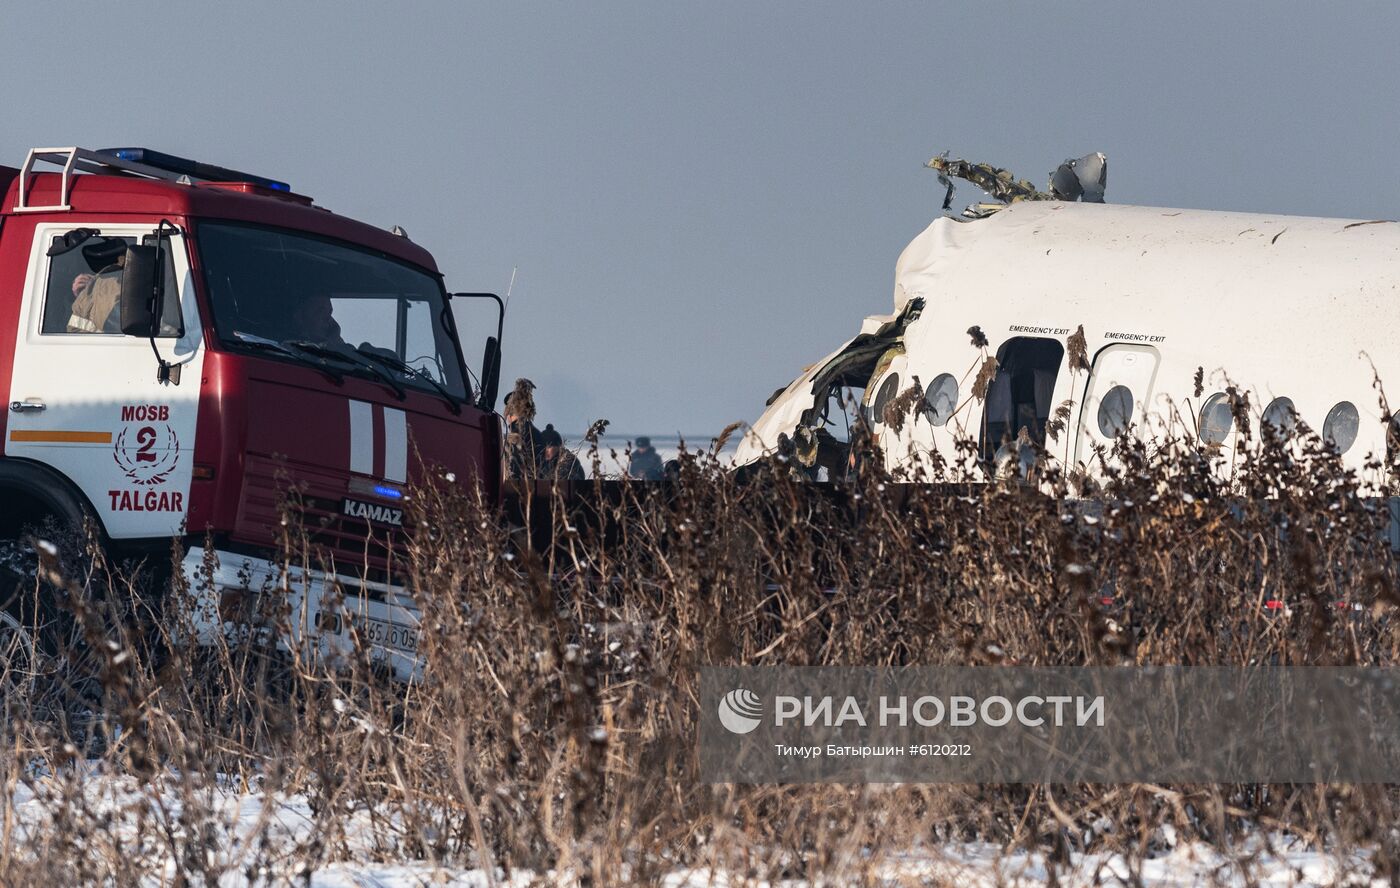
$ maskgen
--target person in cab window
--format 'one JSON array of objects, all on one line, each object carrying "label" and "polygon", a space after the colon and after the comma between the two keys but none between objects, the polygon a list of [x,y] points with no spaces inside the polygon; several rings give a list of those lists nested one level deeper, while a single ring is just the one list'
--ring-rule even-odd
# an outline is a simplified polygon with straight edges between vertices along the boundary
[{"label": "person in cab window", "polygon": [[327,294],[321,293],[302,300],[293,316],[293,327],[289,339],[301,339],[332,347],[340,347],[348,345],[341,336],[341,327],[334,317],[331,298]]},{"label": "person in cab window", "polygon": [[105,240],[83,246],[82,251],[84,259],[92,270],[92,274],[83,273],[76,276],[72,285],[75,298],[67,327],[68,333],[121,333],[118,306],[120,302],[122,269],[125,257],[126,244],[119,240]]}]

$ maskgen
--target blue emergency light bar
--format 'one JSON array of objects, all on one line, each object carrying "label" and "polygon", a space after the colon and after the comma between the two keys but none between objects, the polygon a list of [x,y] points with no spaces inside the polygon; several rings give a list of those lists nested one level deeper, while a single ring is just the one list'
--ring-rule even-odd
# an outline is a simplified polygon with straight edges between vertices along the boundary
[{"label": "blue emergency light bar", "polygon": [[276,191],[291,192],[291,188],[287,183],[218,166],[204,163],[139,147],[105,148],[97,153],[110,155],[120,160],[137,163],[200,180],[216,182],[244,182]]},{"label": "blue emergency light bar", "polygon": [[348,483],[349,493],[372,496],[390,500],[399,500],[406,499],[406,494],[402,487],[383,481],[359,477],[352,477]]}]

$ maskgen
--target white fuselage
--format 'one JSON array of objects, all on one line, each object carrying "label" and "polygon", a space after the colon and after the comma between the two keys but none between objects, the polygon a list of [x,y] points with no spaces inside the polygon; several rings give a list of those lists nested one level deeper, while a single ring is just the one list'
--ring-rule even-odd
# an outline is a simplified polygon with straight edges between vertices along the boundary
[{"label": "white fuselage", "polygon": [[[896,373],[900,391],[917,379],[926,390],[945,373],[956,382],[956,413],[942,426],[917,413],[896,432],[875,415],[876,431],[892,468],[916,462],[931,450],[953,459],[955,438],[984,435],[986,421],[1008,409],[996,386],[985,400],[969,397],[984,354],[970,342],[969,327],[979,327],[990,341],[986,353],[996,357],[1013,338],[1050,340],[1064,347],[1082,324],[1091,370],[1073,372],[1066,355],[1056,368],[1026,369],[1018,385],[1044,411],[1071,404],[1066,431],[1046,445],[1050,455],[1088,466],[1096,445],[1112,441],[1112,414],[1127,406],[1135,435],[1199,434],[1203,403],[1230,386],[1248,394],[1256,439],[1260,414],[1278,398],[1289,398],[1298,418],[1319,433],[1327,428],[1347,437],[1349,403],[1356,413],[1354,440],[1342,449],[1347,463],[1359,468],[1369,454],[1385,454],[1388,418],[1382,412],[1376,378],[1400,393],[1400,225],[1391,223],[1055,202],[1018,203],[977,222],[938,219],[905,249],[896,266],[895,313],[917,298],[923,310],[902,332],[902,351],[866,385],[867,401]],[[737,457],[743,463],[772,448],[815,393],[795,382],[754,425]],[[1238,428],[1230,427],[1219,444],[1227,450],[1239,444]],[[1203,391],[1196,393],[1197,368],[1203,372]],[[888,318],[867,320],[867,332]]]}]

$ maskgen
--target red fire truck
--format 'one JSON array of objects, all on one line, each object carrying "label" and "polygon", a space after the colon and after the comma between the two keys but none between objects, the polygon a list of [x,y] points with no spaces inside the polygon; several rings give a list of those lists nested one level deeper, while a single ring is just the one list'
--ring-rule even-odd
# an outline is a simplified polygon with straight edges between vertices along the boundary
[{"label": "red fire truck", "polygon": [[[399,672],[415,668],[416,615],[396,573],[394,557],[407,491],[432,475],[444,482],[500,492],[500,433],[494,404],[499,366],[500,317],[476,378],[467,368],[447,292],[431,255],[397,228],[389,232],[334,214],[278,181],[145,149],[50,148],[30,151],[21,168],[0,167],[0,375],[10,390],[0,425],[0,540],[14,540],[49,519],[75,526],[89,520],[113,551],[155,553],[181,535],[188,546],[183,571],[197,595],[201,631],[218,632],[229,608],[266,589],[286,596],[300,640],[335,646],[354,630],[369,638]],[[276,555],[289,491],[319,561],[280,571]],[[333,585],[345,593],[345,604],[323,614],[321,600]]]}]

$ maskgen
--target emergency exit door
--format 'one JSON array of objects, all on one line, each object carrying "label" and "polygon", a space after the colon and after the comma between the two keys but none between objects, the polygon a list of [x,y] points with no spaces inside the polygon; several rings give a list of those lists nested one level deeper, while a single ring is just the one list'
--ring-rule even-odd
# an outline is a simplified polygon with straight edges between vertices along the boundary
[{"label": "emergency exit door", "polygon": [[1110,451],[1114,440],[1120,435],[1133,433],[1139,430],[1153,397],[1159,358],[1156,348],[1147,345],[1125,344],[1112,344],[1099,351],[1093,362],[1081,409],[1075,456],[1075,463],[1088,462],[1093,458],[1096,446]]}]

